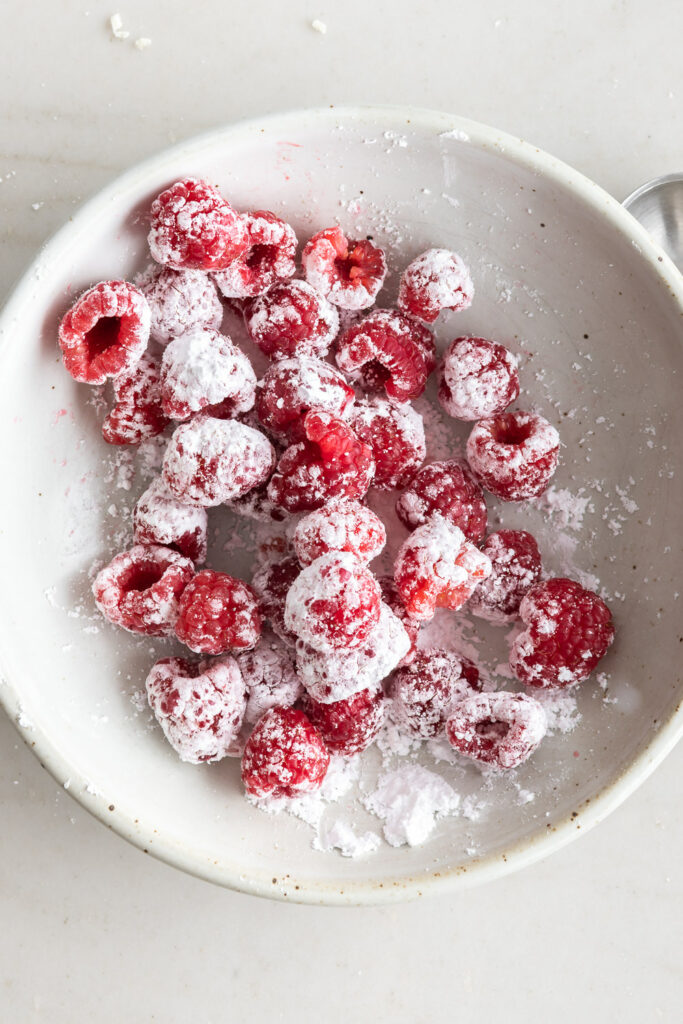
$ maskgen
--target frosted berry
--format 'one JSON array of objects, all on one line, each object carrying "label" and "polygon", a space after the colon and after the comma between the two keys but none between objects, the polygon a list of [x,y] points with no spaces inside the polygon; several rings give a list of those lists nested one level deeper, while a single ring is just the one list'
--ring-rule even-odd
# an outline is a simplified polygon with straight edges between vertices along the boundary
[{"label": "frosted berry", "polygon": [[541,576],[541,556],[535,538],[527,531],[501,530],[488,536],[482,549],[492,562],[492,574],[478,586],[471,598],[468,607],[475,614],[494,623],[504,623],[512,621],[518,616],[520,604],[525,595]]},{"label": "frosted berry", "polygon": [[293,357],[324,358],[339,329],[339,316],[335,307],[305,281],[294,280],[289,282],[276,284],[265,294],[250,302],[244,312],[245,323],[250,336],[255,343],[266,355],[275,360]]},{"label": "frosted berry", "polygon": [[252,489],[242,496],[226,501],[225,505],[239,515],[257,521],[270,523],[283,521],[286,517],[286,513],[275,506],[268,496],[267,481]]},{"label": "frosted berry", "polygon": [[261,633],[261,622],[256,595],[247,584],[227,574],[207,569],[197,574],[184,590],[179,601],[179,607],[175,630],[177,638],[195,652],[207,654],[220,654],[230,650],[234,651],[251,649],[255,646]]},{"label": "frosted berry", "polygon": [[269,367],[260,384],[256,400],[256,409],[260,422],[275,436],[291,443],[306,439],[304,419],[309,411],[314,410],[326,412],[336,417],[344,418],[354,401],[354,392],[341,373],[327,363],[303,357],[280,360]]},{"label": "frosted berry", "polygon": [[139,498],[133,513],[134,539],[136,544],[158,544],[172,548],[196,563],[205,561],[207,550],[207,514],[205,509],[181,504],[171,493],[162,477],[157,477]]},{"label": "frosted berry", "polygon": [[133,368],[145,349],[150,335],[150,311],[146,300],[139,290],[126,281],[104,281],[94,286],[81,295],[62,319],[59,329],[59,343],[65,368],[75,381],[96,385]]},{"label": "frosted berry", "polygon": [[136,278],[136,284],[146,299],[151,313],[151,338],[164,346],[174,338],[196,328],[219,330],[223,319],[223,308],[215,286],[207,274],[196,270],[176,270],[153,263]]},{"label": "frosted berry", "polygon": [[432,463],[422,468],[414,477],[397,501],[396,506],[397,515],[407,528],[411,530],[426,523],[436,511],[454,525],[461,529],[467,539],[478,544],[487,530],[487,510],[482,490],[464,460],[455,459],[447,461]]},{"label": "frosted berry", "polygon": [[188,178],[177,182],[161,193],[153,202],[151,208],[151,228],[148,239],[151,255],[158,262],[176,270],[191,269],[210,271],[225,268],[245,251],[248,245],[248,235],[245,221],[223,198],[215,187],[200,179]]},{"label": "frosted berry", "polygon": [[285,625],[299,638],[317,649],[354,648],[362,646],[379,619],[381,596],[379,586],[372,573],[348,552],[334,552],[322,556],[303,569],[288,591],[285,607]]},{"label": "frosted berry", "polygon": [[236,659],[247,689],[247,705],[245,713],[245,722],[252,724],[258,721],[264,713],[272,707],[289,707],[295,704],[303,692],[302,684],[296,672],[293,650],[269,630],[264,630],[256,646],[252,650],[238,654]]},{"label": "frosted berry", "polygon": [[302,264],[307,282],[339,308],[356,310],[366,308],[373,304],[386,276],[387,269],[384,251],[367,240],[349,241],[338,226],[321,230],[309,240],[302,253]]},{"label": "frosted berry", "polygon": [[273,630],[286,644],[293,646],[296,642],[296,635],[285,625],[285,603],[288,591],[301,570],[298,559],[293,556],[285,556],[278,560],[266,563],[258,569],[252,580],[252,587],[259,600],[259,608],[262,618],[269,622]]},{"label": "frosted berry", "polygon": [[470,467],[482,486],[504,501],[518,501],[538,496],[546,490],[558,464],[560,440],[557,430],[541,416],[530,412],[514,411],[480,421],[473,427],[467,442],[467,457]]},{"label": "frosted berry", "polygon": [[194,565],[190,559],[171,549],[160,545],[139,544],[115,556],[111,562],[96,575],[92,588],[97,606],[105,618],[131,632],[160,636],[172,634],[178,613],[179,598],[194,576]]},{"label": "frosted berry", "polygon": [[336,360],[340,369],[358,381],[367,389],[373,391],[385,390],[388,397],[400,402],[415,398],[423,393],[428,378],[436,364],[434,339],[430,331],[413,319],[393,310],[379,309],[371,312],[364,319],[341,335],[337,343]]},{"label": "frosted berry", "polygon": [[378,577],[383,601],[402,624],[408,637],[410,646],[405,654],[397,664],[401,667],[410,663],[414,660],[417,650],[417,643],[422,623],[418,620],[414,619],[408,614],[393,577],[388,575]]},{"label": "frosted berry", "polygon": [[547,730],[547,722],[544,709],[538,701],[524,694],[499,691],[477,694],[463,699],[456,705],[446,723],[446,733],[449,743],[460,753],[473,760],[502,769],[512,769],[526,761],[538,747]]},{"label": "frosted berry", "polygon": [[160,365],[158,358],[145,352],[132,368],[124,371],[113,380],[115,405],[102,423],[102,434],[106,443],[120,445],[133,445],[162,433],[169,421],[163,410],[161,402]]},{"label": "frosted berry", "polygon": [[364,564],[372,561],[382,550],[386,542],[386,530],[381,520],[372,510],[356,501],[347,499],[333,499],[318,510],[309,513],[299,521],[292,537],[293,546],[302,566],[306,566],[323,555],[335,552],[349,552]]},{"label": "frosted berry", "polygon": [[205,410],[221,419],[229,418],[248,411],[253,407],[256,393],[256,376],[248,357],[225,335],[209,329],[195,328],[171,341],[164,350],[161,369],[161,392],[163,408],[167,416],[176,420],[188,419],[192,414]]},{"label": "frosted berry", "polygon": [[330,756],[318,732],[303,712],[294,708],[271,708],[258,722],[247,742],[242,759],[241,774],[246,793],[254,797],[293,797],[319,789],[328,771]]},{"label": "frosted berry", "polygon": [[474,294],[474,290],[469,270],[461,258],[455,252],[436,248],[425,251],[410,263],[401,276],[398,300],[398,309],[431,324],[445,308],[455,311],[464,310],[471,305]]},{"label": "frosted berry", "polygon": [[442,733],[447,719],[458,701],[480,690],[479,673],[475,666],[452,651],[436,649],[418,651],[410,666],[396,669],[390,685],[390,695],[392,699],[391,715],[395,722],[411,734],[423,738],[434,738]]},{"label": "frosted berry", "polygon": [[328,750],[344,756],[350,756],[360,753],[371,744],[379,732],[384,716],[384,699],[381,691],[376,691],[365,689],[345,699],[332,703],[322,703],[315,700],[309,695],[305,695],[302,702],[302,708],[319,732]]},{"label": "frosted berry", "polygon": [[421,415],[408,403],[391,402],[376,396],[368,400],[356,402],[349,414],[349,422],[356,435],[371,448],[375,462],[375,474],[372,485],[382,489],[404,488],[413,477],[423,462],[426,454],[426,444],[424,426]]},{"label": "frosted berry", "polygon": [[458,420],[473,421],[499,414],[518,398],[520,388],[516,357],[505,346],[477,337],[460,337],[451,342],[445,352],[439,371],[438,399],[445,411]]},{"label": "frosted berry", "polygon": [[269,211],[257,211],[243,216],[248,239],[247,249],[225,269],[215,273],[214,278],[223,295],[228,298],[250,298],[262,294],[278,281],[292,277],[296,269],[295,256],[297,244],[297,238],[292,227]]}]

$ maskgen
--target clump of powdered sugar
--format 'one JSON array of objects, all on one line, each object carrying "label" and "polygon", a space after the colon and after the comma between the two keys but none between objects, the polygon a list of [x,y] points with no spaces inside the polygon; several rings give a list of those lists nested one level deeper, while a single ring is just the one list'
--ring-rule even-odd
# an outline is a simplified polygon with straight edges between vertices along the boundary
[{"label": "clump of powdered sugar", "polygon": [[437,821],[442,818],[456,813],[460,802],[460,796],[442,777],[418,764],[410,764],[382,774],[375,790],[364,798],[365,807],[384,822],[383,830],[386,841],[393,846],[409,845],[414,846],[424,843],[430,835]]},{"label": "clump of powdered sugar", "polygon": [[363,857],[375,852],[381,844],[381,838],[376,832],[368,831],[358,835],[348,823],[339,819],[329,824],[321,822],[316,836],[313,841],[313,848],[325,852],[338,849],[342,856],[354,858]]}]

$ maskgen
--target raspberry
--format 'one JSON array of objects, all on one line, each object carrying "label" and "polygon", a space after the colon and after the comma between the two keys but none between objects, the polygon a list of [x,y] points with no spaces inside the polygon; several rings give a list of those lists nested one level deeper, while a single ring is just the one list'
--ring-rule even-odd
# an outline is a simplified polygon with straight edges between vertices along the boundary
[{"label": "raspberry", "polygon": [[298,560],[294,555],[264,564],[252,578],[252,587],[259,600],[259,608],[262,618],[268,620],[274,632],[289,646],[296,644],[296,636],[285,624],[285,602],[288,591],[301,570]]},{"label": "raspberry", "polygon": [[422,417],[410,404],[390,402],[374,396],[369,400],[357,402],[350,411],[349,422],[356,435],[372,449],[376,467],[373,485],[381,489],[403,488],[411,480],[424,460],[426,453],[425,433]]},{"label": "raspberry", "polygon": [[195,652],[209,654],[220,654],[230,650],[247,650],[255,646],[261,633],[261,623],[256,596],[247,584],[226,574],[207,569],[197,574],[185,589],[180,599],[175,631],[177,638]]},{"label": "raspberry", "polygon": [[301,682],[296,673],[293,650],[282,642],[274,633],[264,630],[257,645],[253,650],[239,654],[236,659],[247,689],[247,704],[245,714],[245,722],[252,724],[258,721],[266,711],[273,707],[290,707],[301,697],[303,690]]},{"label": "raspberry", "polygon": [[446,734],[449,742],[458,752],[471,759],[503,769],[515,768],[529,758],[537,748],[546,733],[547,723],[544,709],[538,701],[524,694],[499,691],[476,694],[461,700],[455,707],[446,724]]},{"label": "raspberry", "polygon": [[159,359],[144,352],[136,364],[115,378],[113,384],[115,404],[103,422],[102,435],[107,444],[132,445],[162,433],[169,421],[163,411],[161,403],[160,372]]},{"label": "raspberry", "polygon": [[609,608],[597,594],[566,578],[552,578],[531,588],[521,602],[519,613],[527,628],[514,640],[510,653],[510,665],[514,673],[525,685],[545,688],[570,686],[588,678],[614,640],[614,626]]},{"label": "raspberry", "polygon": [[277,281],[292,277],[296,270],[295,256],[297,245],[297,239],[292,227],[269,211],[256,211],[243,217],[248,237],[248,248],[225,269],[216,273],[213,277],[224,296],[228,298],[248,298],[263,294]]},{"label": "raspberry", "polygon": [[471,305],[474,294],[474,289],[468,268],[457,254],[448,249],[429,249],[410,263],[401,276],[398,300],[399,309],[428,323],[432,323],[443,309],[457,311],[465,309]]},{"label": "raspberry", "polygon": [[292,797],[317,790],[323,782],[329,765],[330,757],[318,732],[303,712],[294,708],[272,708],[260,719],[247,742],[242,759],[242,780],[248,794],[254,797]]},{"label": "raspberry", "polygon": [[223,269],[246,251],[249,243],[246,223],[222,197],[216,188],[205,182],[191,177],[177,182],[159,195],[151,205],[151,228],[148,239],[151,254],[155,261],[176,270],[191,269],[210,271]]},{"label": "raspberry", "polygon": [[194,413],[206,410],[215,416],[217,405],[220,419],[229,418],[250,410],[254,406],[256,387],[256,376],[248,357],[226,336],[212,330],[196,328],[171,341],[164,350],[161,371],[161,392],[164,411],[171,419],[186,420]]},{"label": "raspberry", "polygon": [[349,241],[338,226],[321,230],[309,240],[302,253],[302,263],[306,281],[338,307],[355,310],[366,308],[373,304],[386,276],[387,268],[384,252],[367,240]]},{"label": "raspberry", "polygon": [[381,520],[372,510],[356,501],[345,499],[333,499],[321,508],[308,514],[299,521],[292,539],[293,546],[302,566],[307,566],[321,556],[335,552],[348,552],[361,562],[368,563],[378,556],[386,542],[386,530]]},{"label": "raspberry", "polygon": [[373,391],[386,390],[387,396],[400,402],[415,398],[423,393],[428,378],[436,364],[434,339],[426,327],[396,311],[379,308],[367,315],[362,321],[345,332],[337,342],[336,360],[340,369],[359,381],[367,389]]},{"label": "raspberry", "polygon": [[134,538],[136,544],[157,544],[172,548],[196,563],[205,561],[207,550],[207,514],[205,509],[184,505],[177,501],[171,493],[162,477],[157,477],[139,498],[133,513]]},{"label": "raspberry", "polygon": [[381,692],[365,689],[346,699],[331,703],[321,703],[306,695],[302,702],[302,708],[312,723],[318,730],[328,750],[344,756],[351,756],[359,753],[368,747],[378,734],[384,717],[384,699]]},{"label": "raspberry", "polygon": [[324,358],[339,329],[339,317],[336,308],[304,281],[295,280],[289,282],[276,284],[264,295],[250,303],[244,314],[246,326],[250,336],[257,346],[272,359],[295,357]]},{"label": "raspberry", "polygon": [[491,564],[487,556],[466,540],[462,531],[437,512],[425,524],[419,527],[406,539],[398,553],[395,569],[395,582],[408,614],[417,619],[424,620],[432,618],[437,607],[445,607],[456,610],[465,603],[481,580],[485,579],[491,572]]},{"label": "raspberry", "polygon": [[474,665],[453,652],[439,649],[418,651],[411,665],[397,669],[390,685],[390,695],[392,699],[391,713],[394,720],[409,733],[422,738],[434,738],[442,733],[446,722],[457,702],[480,689],[479,674]]},{"label": "raspberry", "polygon": [[520,603],[525,595],[541,576],[541,556],[535,538],[527,531],[502,530],[488,536],[482,550],[491,559],[492,573],[488,578],[480,583],[470,600],[469,608],[475,614],[492,622],[501,624],[514,620],[518,615]]},{"label": "raspberry", "polygon": [[349,426],[344,421],[329,414],[312,411],[305,416],[304,425],[307,440],[291,446],[284,452],[268,485],[268,495],[275,506],[290,512],[310,511],[318,508],[335,497],[362,498],[370,486],[375,466],[370,447],[359,440]]},{"label": "raspberry", "polygon": [[131,369],[141,356],[147,345],[150,332],[150,310],[142,293],[127,281],[104,281],[94,286],[81,295],[62,319],[59,329],[59,343],[65,368],[75,381],[97,385]]},{"label": "raspberry", "polygon": [[237,514],[256,521],[272,523],[283,521],[286,517],[286,513],[275,507],[268,496],[267,487],[267,481],[240,497],[228,501],[224,504]]},{"label": "raspberry", "polygon": [[163,476],[172,494],[182,503],[210,507],[245,494],[268,478],[274,462],[274,450],[265,435],[234,420],[221,420],[202,414],[177,427],[170,440],[163,461]]},{"label": "raspberry", "polygon": [[146,680],[146,689],[150,706],[167,739],[182,761],[196,764],[221,760],[228,755],[241,727],[245,706],[245,687],[238,666],[231,656],[218,659],[208,659],[196,662],[174,657],[162,659],[153,666]]},{"label": "raspberry", "polygon": [[484,537],[487,525],[487,511],[482,490],[464,460],[455,459],[443,462],[436,462],[423,467],[401,495],[396,504],[396,514],[409,530],[425,524],[436,511],[452,524],[461,529],[467,539],[476,544]]},{"label": "raspberry", "polygon": [[446,350],[439,371],[438,399],[446,412],[454,418],[465,421],[473,421],[500,414],[518,397],[520,388],[516,357],[504,346],[478,337],[460,337],[451,342]]},{"label": "raspberry", "polygon": [[467,442],[467,458],[471,469],[485,488],[504,501],[518,501],[540,495],[547,487],[558,464],[560,439],[557,431],[544,417],[528,412],[514,411],[480,421],[473,427]]},{"label": "raspberry", "polygon": [[160,636],[172,634],[178,613],[178,602],[182,593],[194,576],[194,566],[190,559],[169,548],[159,545],[140,544],[115,556],[111,562],[96,575],[92,588],[97,606],[105,618],[131,632]]},{"label": "raspberry", "polygon": [[379,587],[372,573],[348,552],[333,552],[317,559],[301,571],[288,591],[285,607],[285,625],[299,638],[317,649],[325,651],[336,648],[354,648],[362,646],[379,619],[381,595]]},{"label": "raspberry", "polygon": [[269,368],[261,381],[256,400],[256,410],[261,423],[275,436],[291,443],[305,440],[304,417],[310,410],[325,411],[335,417],[343,417],[354,401],[354,391],[347,383],[341,373],[327,363],[303,357],[279,360]]},{"label": "raspberry", "polygon": [[407,612],[392,575],[378,576],[378,582],[380,586],[383,601],[402,624],[410,642],[410,647],[398,664],[398,668],[411,663],[416,655],[418,638],[421,626],[421,622],[412,618]]},{"label": "raspberry", "polygon": [[223,319],[223,308],[214,284],[205,273],[195,270],[176,270],[153,263],[136,278],[136,285],[147,300],[151,315],[151,338],[164,346],[174,338],[196,328],[219,330]]}]

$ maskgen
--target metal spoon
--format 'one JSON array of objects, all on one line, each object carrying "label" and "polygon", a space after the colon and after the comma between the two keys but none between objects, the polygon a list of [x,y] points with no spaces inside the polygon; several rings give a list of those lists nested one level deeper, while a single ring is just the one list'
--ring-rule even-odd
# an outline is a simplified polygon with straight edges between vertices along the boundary
[{"label": "metal spoon", "polygon": [[683,272],[683,173],[674,173],[656,178],[642,185],[627,197],[622,204],[643,226],[649,233],[657,244],[669,255],[680,271]]}]

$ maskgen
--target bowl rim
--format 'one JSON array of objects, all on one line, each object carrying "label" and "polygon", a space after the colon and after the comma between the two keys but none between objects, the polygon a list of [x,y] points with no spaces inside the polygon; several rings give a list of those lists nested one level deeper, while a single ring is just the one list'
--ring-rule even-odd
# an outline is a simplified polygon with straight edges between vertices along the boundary
[{"label": "bowl rim", "polygon": [[[456,867],[417,877],[408,876],[384,882],[308,881],[297,878],[267,880],[248,877],[159,835],[151,841],[128,815],[117,808],[111,812],[102,797],[85,789],[89,781],[70,765],[67,758],[48,737],[23,719],[19,681],[3,673],[3,641],[0,635],[0,701],[22,738],[55,780],[62,786],[70,779],[69,794],[102,823],[145,852],[192,875],[244,893],[295,902],[329,905],[376,905],[462,889],[506,875],[546,857],[606,818],[650,775],[683,735],[683,699],[657,730],[637,757],[612,781],[563,820],[548,825],[547,831],[520,841],[509,849]],[[303,108],[243,119],[192,137],[152,155],[120,175],[86,201],[40,250],[13,288],[0,315],[0,339],[7,339],[10,327],[35,288],[36,271],[75,239],[103,206],[123,200],[147,177],[158,177],[165,163],[186,155],[189,163],[194,153],[233,136],[244,136],[262,129],[278,131],[304,118],[319,120],[322,124],[350,120],[385,122],[387,128],[407,127],[446,135],[479,148],[503,153],[512,161],[550,180],[608,221],[611,228],[634,244],[640,255],[659,276],[683,316],[683,275],[632,215],[600,186],[567,164],[522,139],[461,116],[427,108],[392,105]]]}]

